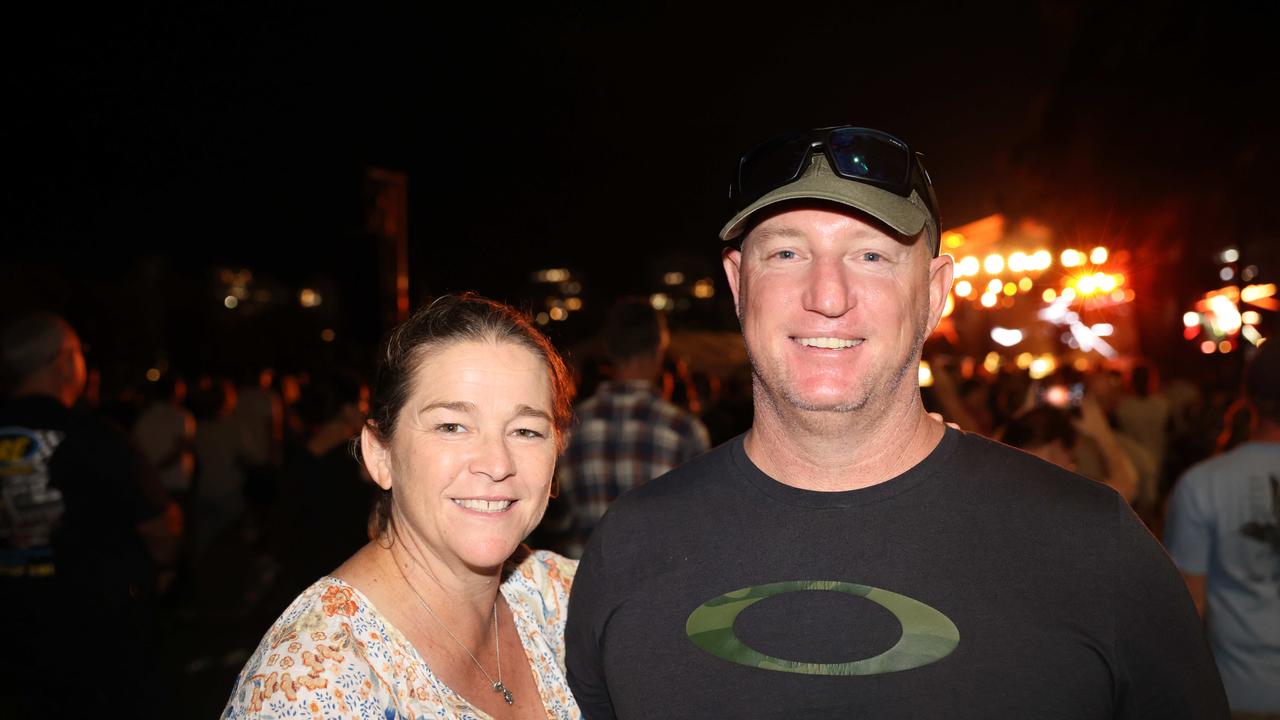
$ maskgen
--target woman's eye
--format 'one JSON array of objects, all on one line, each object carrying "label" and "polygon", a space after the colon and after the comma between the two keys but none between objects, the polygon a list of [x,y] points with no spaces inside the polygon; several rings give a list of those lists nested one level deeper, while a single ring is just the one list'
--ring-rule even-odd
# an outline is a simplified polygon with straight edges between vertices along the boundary
[{"label": "woman's eye", "polygon": [[465,432],[465,427],[459,423],[441,423],[436,425],[436,430],[440,432],[451,434]]},{"label": "woman's eye", "polygon": [[527,428],[522,428],[514,431],[515,434],[521,437],[533,439],[539,439],[545,437],[543,433]]}]

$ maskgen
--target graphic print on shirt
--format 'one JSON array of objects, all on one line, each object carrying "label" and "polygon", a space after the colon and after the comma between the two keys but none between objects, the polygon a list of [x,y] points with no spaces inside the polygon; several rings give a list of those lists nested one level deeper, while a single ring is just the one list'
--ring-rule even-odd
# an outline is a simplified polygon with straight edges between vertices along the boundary
[{"label": "graphic print on shirt", "polygon": [[[744,666],[790,673],[835,676],[867,676],[918,668],[941,660],[951,654],[960,643],[959,630],[949,618],[935,608],[909,597],[879,588],[840,581],[812,580],[773,583],[748,587],[723,594],[702,604],[689,615],[686,621],[686,634],[695,645],[714,656]],[[814,663],[789,660],[766,655],[749,647],[736,636],[733,625],[739,614],[760,600],[784,594],[804,591],[833,591],[864,598],[888,610],[901,624],[902,632],[896,644],[886,651],[873,657],[839,663]]]},{"label": "graphic print on shirt", "polygon": [[1251,507],[1266,508],[1259,514],[1270,515],[1266,520],[1253,520],[1242,525],[1239,529],[1240,535],[1260,543],[1249,570],[1255,581],[1264,582],[1275,582],[1280,591],[1280,478],[1272,474],[1264,484],[1259,477],[1250,485],[1253,491],[1269,492],[1269,499],[1251,503]]},{"label": "graphic print on shirt", "polygon": [[48,545],[65,509],[62,492],[50,485],[48,462],[65,436],[62,432],[14,427],[0,428],[0,551],[5,555],[0,562],[7,565],[18,565],[49,555]]}]

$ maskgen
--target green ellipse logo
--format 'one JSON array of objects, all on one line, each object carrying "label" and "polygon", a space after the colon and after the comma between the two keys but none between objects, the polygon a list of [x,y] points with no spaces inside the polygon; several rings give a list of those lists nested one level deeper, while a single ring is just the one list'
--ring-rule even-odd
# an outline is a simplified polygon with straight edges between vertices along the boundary
[{"label": "green ellipse logo", "polygon": [[[828,676],[867,676],[918,668],[943,659],[955,650],[960,640],[958,628],[948,617],[930,606],[907,596],[870,586],[844,582],[819,580],[782,582],[748,587],[726,593],[697,607],[686,619],[686,633],[693,643],[713,656],[741,665],[775,671]],[[834,591],[865,598],[887,609],[901,623],[902,635],[890,649],[873,657],[840,663],[807,663],[768,656],[749,647],[736,637],[733,626],[738,615],[753,604],[768,597],[803,591]]]}]

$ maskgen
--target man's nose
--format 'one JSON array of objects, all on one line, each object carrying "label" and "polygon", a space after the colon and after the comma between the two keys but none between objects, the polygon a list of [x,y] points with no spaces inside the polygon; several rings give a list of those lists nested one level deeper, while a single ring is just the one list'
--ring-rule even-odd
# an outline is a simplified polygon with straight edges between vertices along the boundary
[{"label": "man's nose", "polygon": [[804,309],[822,314],[828,317],[840,317],[854,306],[853,285],[849,270],[841,259],[832,258],[816,260],[810,271],[802,298]]}]

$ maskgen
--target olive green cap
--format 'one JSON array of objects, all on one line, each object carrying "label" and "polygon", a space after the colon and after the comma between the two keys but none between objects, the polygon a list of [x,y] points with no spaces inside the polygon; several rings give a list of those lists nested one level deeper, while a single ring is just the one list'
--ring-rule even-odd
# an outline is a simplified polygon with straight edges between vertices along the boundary
[{"label": "olive green cap", "polygon": [[937,255],[939,232],[924,201],[913,188],[910,197],[904,197],[872,185],[842,178],[830,170],[824,153],[816,152],[811,155],[809,166],[799,179],[768,192],[735,215],[721,230],[719,236],[725,242],[737,241],[748,225],[748,220],[759,211],[778,203],[794,200],[813,199],[832,202],[848,206],[872,216],[903,236],[914,238],[927,228],[931,250]]}]

